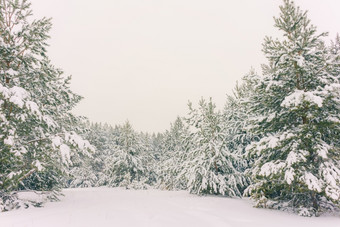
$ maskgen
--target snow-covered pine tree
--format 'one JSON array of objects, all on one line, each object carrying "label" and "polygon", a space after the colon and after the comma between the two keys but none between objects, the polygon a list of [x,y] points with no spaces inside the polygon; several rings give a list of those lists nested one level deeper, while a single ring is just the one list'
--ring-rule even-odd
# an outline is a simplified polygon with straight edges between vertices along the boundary
[{"label": "snow-covered pine tree", "polygon": [[145,177],[147,170],[143,159],[142,152],[143,149],[141,141],[138,134],[134,131],[130,123],[128,121],[122,126],[120,126],[120,135],[117,141],[117,145],[115,146],[113,154],[107,158],[105,166],[106,166],[106,173],[108,177],[108,185],[115,187],[140,188],[144,188],[146,183],[148,179]]},{"label": "snow-covered pine tree", "polygon": [[110,125],[104,124],[104,125],[96,123],[91,125],[88,135],[84,136],[90,141],[90,143],[96,147],[96,151],[93,155],[93,158],[91,164],[93,170],[96,176],[97,181],[94,186],[102,186],[107,185],[108,179],[106,172],[106,163],[107,165],[106,159],[111,156],[112,156],[118,143],[118,139],[120,135],[120,131],[118,126],[113,127]]},{"label": "snow-covered pine tree", "polygon": [[97,183],[99,182],[99,178],[97,176],[98,173],[94,171],[94,158],[92,157],[86,156],[82,156],[77,162],[73,162],[72,166],[68,172],[68,176],[66,184],[67,187],[71,187],[82,188],[100,186],[102,186]]},{"label": "snow-covered pine tree", "polygon": [[[260,135],[255,135],[250,131],[248,129],[249,120],[250,120],[253,114],[250,110],[251,103],[249,100],[254,94],[254,87],[258,84],[259,76],[252,69],[249,74],[248,74],[242,78],[241,84],[237,84],[233,91],[233,94],[227,96],[227,101],[224,108],[223,113],[223,130],[228,149],[240,155],[244,155],[246,152],[246,147],[253,141],[258,139]],[[243,161],[239,163],[241,165],[237,168],[243,172],[248,165],[245,158]]]},{"label": "snow-covered pine tree", "polygon": [[283,40],[266,38],[262,49],[270,63],[262,68],[264,76],[256,89],[257,95],[253,96],[252,101],[253,105],[252,110],[258,115],[258,119],[253,119],[252,126],[254,134],[264,134],[258,142],[253,142],[247,149],[250,156],[256,160],[250,172],[253,180],[247,191],[256,202],[258,207],[267,207],[277,209],[292,209],[301,215],[308,216],[316,214],[326,209],[339,204],[340,194],[340,176],[339,161],[340,151],[339,142],[340,138],[339,134],[340,112],[339,56],[326,47],[322,39],[326,34],[317,34],[316,29],[307,17],[307,13],[302,11],[291,0],[285,0],[280,9],[280,16],[275,19],[275,25],[283,34]]},{"label": "snow-covered pine tree", "polygon": [[189,105],[190,113],[188,119],[188,124],[191,126],[192,132],[193,145],[189,151],[183,164],[183,169],[180,175],[184,176],[188,179],[187,186],[191,193],[200,194],[220,194],[230,196],[241,196],[240,188],[244,185],[245,179],[242,173],[238,171],[235,165],[239,160],[240,156],[228,150],[222,131],[222,118],[220,112],[216,111],[216,108],[211,99],[208,103],[202,98],[199,103],[198,109],[194,109],[190,102]]},{"label": "snow-covered pine tree", "polygon": [[188,148],[191,141],[189,138],[190,136],[187,125],[186,126],[181,117],[177,117],[175,121],[171,125],[169,131],[164,132],[163,145],[163,150],[159,162],[157,166],[158,177],[158,181],[157,186],[162,189],[173,190],[186,189],[187,179],[183,176],[179,176],[179,173],[182,172],[183,162],[185,160]]},{"label": "snow-covered pine tree", "polygon": [[162,148],[161,139],[163,134],[159,133],[158,132],[157,136],[153,135],[153,136],[148,133],[139,132],[138,135],[140,139],[141,143],[141,149],[140,156],[142,160],[143,164],[145,168],[144,178],[143,180],[145,184],[150,185],[150,186],[155,184],[157,180],[157,175],[156,166],[158,162],[160,149]]},{"label": "snow-covered pine tree", "polygon": [[150,137],[150,143],[152,152],[155,160],[158,161],[160,160],[162,155],[163,155],[164,147],[164,134],[162,133],[153,133]]},{"label": "snow-covered pine tree", "polygon": [[70,157],[77,154],[75,147],[85,151],[91,147],[88,142],[83,140],[70,128],[68,123],[78,119],[69,112],[81,98],[69,89],[69,78],[63,78],[60,70],[54,68],[46,55],[46,42],[51,25],[50,20],[45,18],[32,21],[28,19],[31,15],[30,4],[24,0],[0,0],[0,7],[0,123],[0,211],[11,209],[17,206],[15,191],[24,189],[43,190],[53,191],[59,188],[61,176],[65,169],[64,165],[70,164]]},{"label": "snow-covered pine tree", "polygon": [[65,180],[65,187],[91,187],[100,186],[104,185],[105,179],[103,171],[104,169],[104,161],[108,155],[107,154],[107,148],[111,143],[109,136],[109,130],[111,127],[106,124],[102,125],[97,123],[91,124],[88,120],[78,123],[78,127],[82,130],[79,133],[82,137],[88,140],[93,147],[94,145],[95,151],[90,155],[80,155],[76,157],[71,158],[72,166],[69,165],[68,174]]},{"label": "snow-covered pine tree", "polygon": [[[255,135],[250,131],[248,129],[249,122],[253,114],[250,110],[251,102],[248,101],[254,94],[254,88],[257,84],[259,80],[259,76],[255,72],[254,70],[251,70],[249,74],[248,74],[242,78],[241,84],[237,84],[233,91],[232,95],[228,95],[226,103],[222,114],[223,120],[221,124],[223,136],[226,144],[227,149],[238,155],[242,158],[235,164],[235,168],[240,172],[244,173],[246,169],[250,166],[253,161],[248,159],[245,155],[246,151],[246,147],[253,141],[259,140],[259,135]],[[242,191],[249,185],[249,177],[246,176],[244,179]]]}]

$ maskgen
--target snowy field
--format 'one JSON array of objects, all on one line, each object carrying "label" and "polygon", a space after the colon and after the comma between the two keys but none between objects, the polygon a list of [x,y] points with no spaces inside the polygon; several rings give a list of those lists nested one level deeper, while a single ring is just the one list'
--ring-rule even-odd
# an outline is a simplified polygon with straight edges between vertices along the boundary
[{"label": "snowy field", "polygon": [[328,215],[315,218],[306,218],[278,211],[252,208],[251,202],[246,199],[233,199],[221,197],[205,196],[203,197],[195,196],[183,191],[177,192],[173,192],[154,190],[131,190],[103,188],[92,188],[88,189],[68,189],[64,190],[65,197],[62,197],[61,201],[46,204],[44,208],[33,208],[17,210],[4,213],[0,213],[0,227],[119,227],[130,226],[165,227],[169,226],[174,227],[204,227],[275,227],[291,227],[295,226],[300,227],[340,227],[340,216]]}]

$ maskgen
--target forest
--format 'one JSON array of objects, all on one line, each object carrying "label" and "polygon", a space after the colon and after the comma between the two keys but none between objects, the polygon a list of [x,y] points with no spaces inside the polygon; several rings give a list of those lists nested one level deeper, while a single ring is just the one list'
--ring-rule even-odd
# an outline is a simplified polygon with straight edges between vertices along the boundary
[{"label": "forest", "polygon": [[340,36],[327,43],[327,33],[321,33],[312,25],[307,13],[290,0],[283,0],[279,14],[274,17],[274,26],[283,33],[282,37],[264,37],[263,53],[269,62],[263,65],[261,75],[251,69],[227,97],[223,109],[217,109],[212,99],[202,99],[196,104],[189,102],[186,116],[178,116],[164,133],[138,133],[128,121],[120,126],[91,122],[84,117],[73,114],[72,110],[83,98],[72,91],[70,87],[71,77],[65,76],[62,70],[53,65],[47,53],[49,34],[52,24],[49,18],[35,19],[27,0],[0,0],[0,211],[8,211],[20,207],[43,206],[42,202],[22,201],[18,196],[19,191],[33,191],[44,194],[51,201],[60,200],[62,188],[89,187],[122,187],[128,189],[140,189],[185,190],[198,195],[220,195],[230,197],[251,197],[256,207],[291,211],[302,216],[318,216],[325,212],[339,210],[340,206]]}]

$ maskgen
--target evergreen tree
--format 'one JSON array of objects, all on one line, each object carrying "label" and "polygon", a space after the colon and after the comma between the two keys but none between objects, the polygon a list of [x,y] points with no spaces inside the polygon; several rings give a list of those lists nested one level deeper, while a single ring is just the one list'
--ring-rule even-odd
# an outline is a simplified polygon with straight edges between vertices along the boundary
[{"label": "evergreen tree", "polygon": [[144,178],[145,182],[143,182],[149,186],[151,186],[155,184],[157,180],[157,175],[156,166],[158,162],[159,156],[159,151],[161,144],[159,144],[162,137],[162,134],[158,133],[157,136],[158,137],[152,136],[148,133],[145,133],[141,132],[137,134],[141,142],[140,155],[139,155],[142,161],[145,168]]},{"label": "evergreen tree", "polygon": [[[251,142],[259,139],[260,135],[254,135],[248,128],[249,123],[254,114],[252,113],[251,108],[252,103],[249,101],[254,94],[254,87],[258,84],[259,80],[259,76],[252,69],[251,72],[243,78],[241,85],[237,84],[233,91],[233,94],[227,96],[227,101],[224,108],[223,115],[223,121],[222,123],[224,131],[223,131],[225,140],[227,144],[228,149],[239,155],[243,156],[246,154],[246,148]],[[238,169],[242,172],[246,169],[248,164],[245,157],[243,161],[239,163]],[[249,159],[248,162],[252,162]]]},{"label": "evergreen tree", "polygon": [[[104,162],[105,158],[102,156],[103,150],[98,150],[97,146],[101,148],[109,143],[106,135],[108,126],[103,126],[100,124],[91,124],[88,120],[83,122],[79,122],[78,126],[82,129],[79,133],[82,137],[87,139],[93,147],[94,152],[89,155],[80,155],[76,157],[71,157],[72,165],[68,169],[68,174],[65,178],[65,187],[88,187],[103,186],[100,183],[106,178],[101,176]],[[101,141],[105,140],[105,145],[102,143],[98,143],[98,139]]]},{"label": "evergreen tree", "polygon": [[189,145],[191,141],[188,141],[189,136],[190,136],[187,125],[186,126],[181,117],[177,117],[174,123],[170,125],[170,130],[165,132],[163,140],[163,151],[158,164],[157,163],[158,177],[158,182],[157,184],[159,188],[164,189],[171,190],[186,189],[187,180],[184,176],[180,176],[179,173],[181,173],[183,169],[183,165],[182,165],[185,160]]},{"label": "evergreen tree", "polygon": [[220,194],[230,196],[241,196],[240,188],[244,185],[245,179],[242,173],[237,170],[236,165],[240,160],[240,156],[229,151],[226,145],[222,131],[222,118],[220,113],[215,110],[215,106],[210,99],[209,103],[202,99],[200,100],[198,109],[194,109],[191,104],[189,104],[190,114],[189,113],[188,123],[192,129],[192,133],[193,145],[189,151],[183,166],[183,171],[179,174],[184,176],[188,179],[187,186],[190,192],[198,194]]},{"label": "evergreen tree", "polygon": [[96,151],[93,155],[91,162],[92,169],[96,175],[97,181],[94,186],[102,186],[107,185],[108,181],[108,176],[106,173],[106,159],[112,156],[118,143],[118,139],[120,135],[120,131],[118,127],[113,127],[109,125],[105,124],[104,125],[95,123],[91,125],[89,132],[86,138],[96,147]]},{"label": "evergreen tree", "polygon": [[153,133],[151,136],[150,141],[151,149],[155,160],[158,161],[160,160],[163,155],[164,149],[164,134],[162,133],[156,133],[158,134]]},{"label": "evergreen tree", "polygon": [[28,19],[32,14],[29,3],[25,0],[0,0],[0,7],[0,124],[0,210],[7,210],[15,207],[15,191],[24,189],[41,190],[50,190],[54,191],[61,187],[61,179],[67,165],[71,164],[71,157],[79,155],[78,150],[87,151],[90,147],[87,141],[83,140],[69,125],[78,121],[77,117],[73,116],[70,111],[81,98],[70,90],[69,85],[70,78],[63,78],[61,70],[55,68],[50,62],[46,54],[46,42],[51,25],[50,20],[45,18],[32,21]]},{"label": "evergreen tree", "polygon": [[326,47],[322,39],[326,34],[317,34],[316,29],[307,17],[307,13],[302,11],[289,0],[285,0],[280,9],[280,16],[275,19],[275,25],[283,34],[283,40],[266,38],[262,49],[270,63],[262,68],[264,76],[256,88],[256,94],[252,98],[252,111],[259,116],[252,121],[252,129],[255,134],[264,134],[259,141],[253,143],[247,148],[249,156],[256,160],[250,172],[252,177],[253,183],[247,190],[259,207],[267,207],[279,209],[292,209],[302,215],[310,216],[338,204],[340,196],[340,179],[339,158],[340,154],[339,139],[340,106],[339,97],[340,93],[339,74],[339,60],[336,54]]},{"label": "evergreen tree", "polygon": [[123,126],[120,127],[120,135],[117,141],[117,145],[114,149],[112,156],[108,157],[106,161],[106,173],[108,177],[108,185],[115,187],[123,187],[144,188],[145,184],[148,180],[146,176],[147,170],[142,154],[143,149],[141,141],[139,136],[133,129],[130,123],[126,122]]}]

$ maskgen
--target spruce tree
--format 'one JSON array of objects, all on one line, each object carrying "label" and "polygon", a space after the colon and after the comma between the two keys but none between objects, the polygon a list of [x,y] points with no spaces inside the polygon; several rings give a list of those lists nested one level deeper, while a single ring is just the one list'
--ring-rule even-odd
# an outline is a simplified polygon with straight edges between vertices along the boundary
[{"label": "spruce tree", "polygon": [[315,26],[311,25],[306,13],[289,0],[285,0],[280,9],[280,16],[275,19],[275,25],[283,34],[282,40],[266,37],[263,46],[263,51],[267,58],[269,63],[263,67],[263,77],[255,89],[256,93],[252,98],[252,110],[258,117],[253,119],[251,127],[254,133],[264,135],[259,141],[253,143],[247,148],[249,156],[255,160],[254,164],[250,172],[253,183],[246,191],[257,203],[258,207],[268,207],[278,209],[291,209],[302,215],[308,216],[317,214],[325,209],[333,207],[339,204],[340,192],[340,179],[339,158],[340,154],[339,139],[340,106],[339,61],[338,56],[331,49],[326,47],[322,39],[326,34],[317,34]]}]

